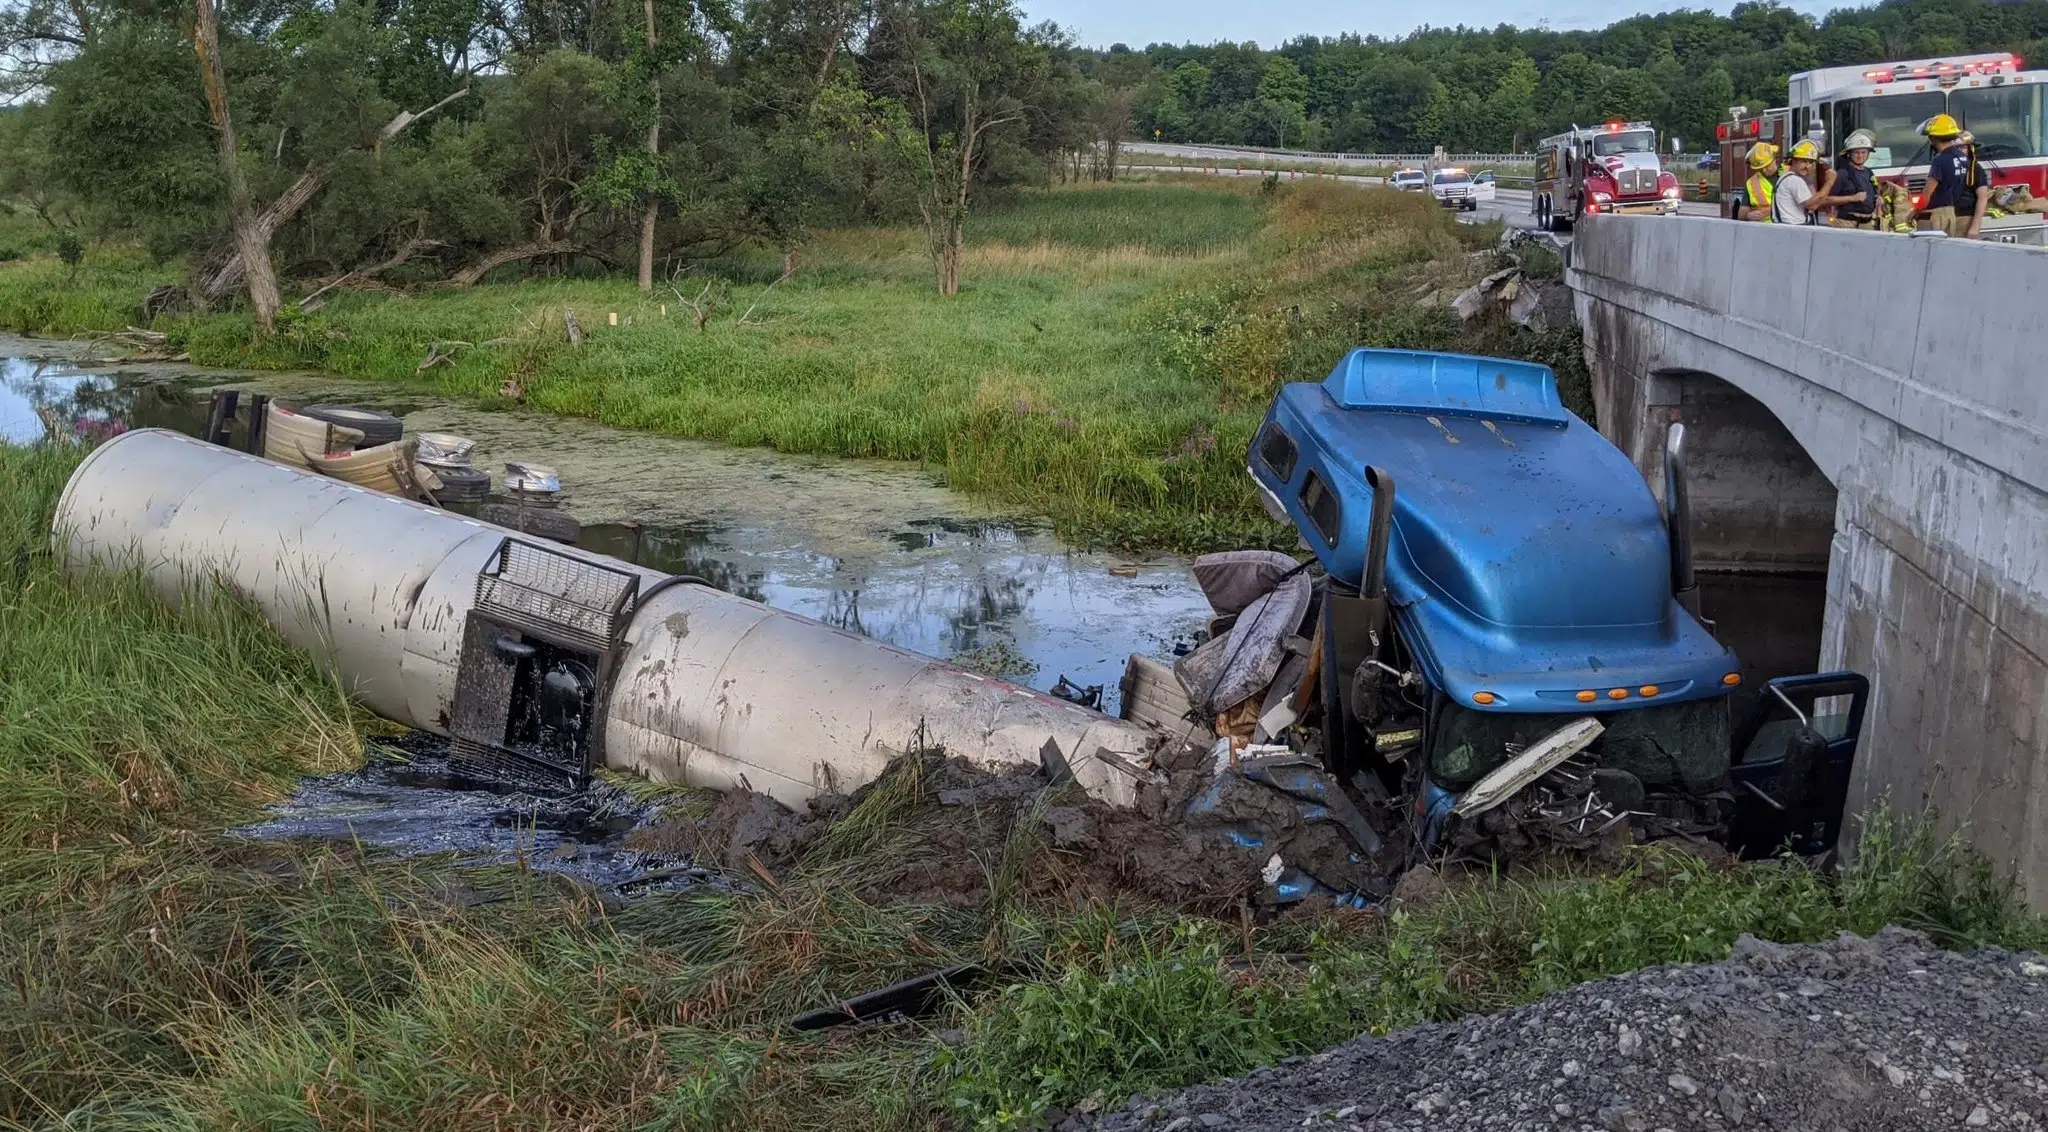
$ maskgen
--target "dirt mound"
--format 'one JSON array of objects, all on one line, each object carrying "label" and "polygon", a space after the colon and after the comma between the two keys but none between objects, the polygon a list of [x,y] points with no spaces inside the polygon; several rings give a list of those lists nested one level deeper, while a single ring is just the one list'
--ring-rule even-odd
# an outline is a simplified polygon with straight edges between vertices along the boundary
[{"label": "dirt mound", "polygon": [[1388,850],[1376,856],[1328,813],[1331,806],[1228,771],[1217,774],[1206,752],[1185,752],[1142,789],[1137,807],[1117,810],[1031,769],[995,774],[938,754],[904,756],[879,780],[850,796],[819,799],[798,814],[761,795],[736,792],[723,795],[707,813],[658,822],[628,839],[636,850],[685,852],[702,864],[766,880],[836,869],[865,899],[981,906],[1002,891],[1222,910],[1246,902],[1271,905],[1323,898],[1364,902],[1385,895],[1394,871]]}]

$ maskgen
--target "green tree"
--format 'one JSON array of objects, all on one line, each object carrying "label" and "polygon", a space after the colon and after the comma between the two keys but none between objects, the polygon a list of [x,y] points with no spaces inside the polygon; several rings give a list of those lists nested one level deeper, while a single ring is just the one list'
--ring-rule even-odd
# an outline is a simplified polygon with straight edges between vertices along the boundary
[{"label": "green tree", "polygon": [[1258,97],[1282,103],[1292,103],[1305,107],[1309,91],[1309,82],[1293,61],[1283,56],[1276,55],[1268,61],[1258,89]]},{"label": "green tree", "polygon": [[898,53],[894,63],[896,89],[901,93],[901,111],[888,117],[914,183],[939,293],[948,296],[958,292],[964,247],[964,227],[976,186],[986,174],[990,150],[1007,133],[1021,130],[1042,99],[1051,70],[1044,32],[1026,32],[1014,0],[920,0],[895,11],[889,31]]},{"label": "green tree", "polygon": [[1525,55],[1517,55],[1487,101],[1486,112],[1497,137],[1503,136],[1510,151],[1519,151],[1529,146],[1534,139],[1530,135],[1536,112],[1536,97],[1542,78],[1534,61]]}]

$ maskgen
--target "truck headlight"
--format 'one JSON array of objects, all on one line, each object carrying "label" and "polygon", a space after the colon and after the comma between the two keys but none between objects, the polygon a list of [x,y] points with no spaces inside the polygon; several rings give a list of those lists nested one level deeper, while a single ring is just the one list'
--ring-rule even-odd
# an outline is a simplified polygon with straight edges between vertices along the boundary
[{"label": "truck headlight", "polygon": [[1613,198],[1611,194],[1604,192],[1596,191],[1591,194],[1594,201],[1603,203],[1610,202]]},{"label": "truck headlight", "polygon": [[1683,192],[1676,186],[1667,188],[1662,191],[1662,196],[1668,200],[1677,200],[1681,198]]}]

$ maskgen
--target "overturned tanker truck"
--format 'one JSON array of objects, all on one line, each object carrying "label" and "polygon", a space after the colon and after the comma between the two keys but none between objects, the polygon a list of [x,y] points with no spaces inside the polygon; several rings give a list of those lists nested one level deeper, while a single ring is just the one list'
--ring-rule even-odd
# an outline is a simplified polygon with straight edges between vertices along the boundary
[{"label": "overturned tanker truck", "polygon": [[[1629,459],[1560,403],[1554,373],[1542,365],[1463,355],[1360,349],[1347,354],[1325,381],[1284,386],[1255,436],[1246,462],[1270,514],[1295,528],[1315,564],[1314,598],[1293,639],[1304,643],[1299,690],[1278,718],[1262,712],[1254,739],[1281,738],[1312,753],[1370,809],[1399,816],[1416,847],[1436,852],[1587,842],[1625,829],[1634,837],[1681,836],[1718,841],[1746,857],[1827,853],[1838,841],[1868,683],[1850,672],[1772,679],[1754,694],[1743,691],[1740,662],[1702,624],[1691,562],[1683,425],[1667,433],[1664,512]],[[1194,688],[1190,697],[1201,711],[1227,712]]]},{"label": "overturned tanker truck", "polygon": [[1361,902],[1382,893],[1402,868],[1426,857],[1604,846],[1667,835],[1717,841],[1747,856],[1826,853],[1838,839],[1867,685],[1850,672],[1774,680],[1737,710],[1740,665],[1699,620],[1689,566],[1682,433],[1674,428],[1667,460],[1668,521],[1630,461],[1559,403],[1554,376],[1544,366],[1456,355],[1356,350],[1322,383],[1285,386],[1255,438],[1247,462],[1273,516],[1298,528],[1309,561],[1273,555],[1179,672],[1134,658],[1119,719],[725,593],[700,579],[661,574],[164,430],[138,430],[106,442],[83,460],[58,502],[52,541],[69,568],[138,568],[172,602],[231,588],[386,719],[448,737],[455,757],[570,789],[604,766],[661,781],[761,792],[789,806],[873,782],[899,753],[936,747],[995,773],[1044,768],[1112,806],[1136,806],[1223,851],[1250,854],[1274,904],[1321,894]]}]

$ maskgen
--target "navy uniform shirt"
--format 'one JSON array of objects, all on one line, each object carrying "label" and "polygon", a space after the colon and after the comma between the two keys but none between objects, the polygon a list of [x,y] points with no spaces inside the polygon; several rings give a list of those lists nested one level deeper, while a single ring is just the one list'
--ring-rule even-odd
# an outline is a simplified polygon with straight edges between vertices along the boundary
[{"label": "navy uniform shirt", "polygon": [[1844,161],[1836,167],[1836,181],[1830,191],[1830,196],[1854,196],[1862,198],[1856,202],[1839,206],[1839,216],[1867,219],[1875,214],[1878,203],[1878,191],[1873,173],[1866,167],[1858,167],[1852,163]]},{"label": "navy uniform shirt", "polygon": [[1968,185],[1970,166],[1966,147],[1957,143],[1934,155],[1931,164],[1928,194],[1923,207],[1930,210],[1943,207],[1950,207],[1974,213],[1975,205],[1974,191]]}]

